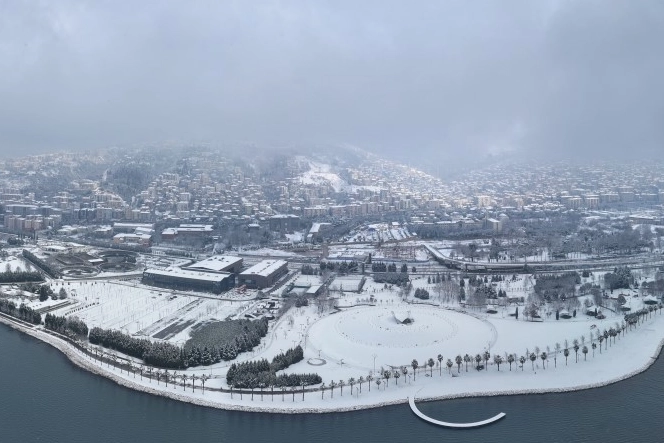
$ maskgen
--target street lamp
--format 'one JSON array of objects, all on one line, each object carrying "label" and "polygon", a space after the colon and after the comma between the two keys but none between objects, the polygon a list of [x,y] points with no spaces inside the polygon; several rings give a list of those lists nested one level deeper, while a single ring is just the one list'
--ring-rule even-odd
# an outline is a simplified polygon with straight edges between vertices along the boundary
[{"label": "street lamp", "polygon": [[373,371],[375,374],[376,368],[376,362],[377,354],[373,353],[375,354],[372,354],[373,360]]}]

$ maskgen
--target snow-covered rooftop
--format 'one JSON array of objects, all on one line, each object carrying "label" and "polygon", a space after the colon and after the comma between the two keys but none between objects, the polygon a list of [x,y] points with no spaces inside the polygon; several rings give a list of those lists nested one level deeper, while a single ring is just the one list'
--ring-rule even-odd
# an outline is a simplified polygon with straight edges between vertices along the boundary
[{"label": "snow-covered rooftop", "polygon": [[242,272],[241,275],[257,275],[261,276],[266,277],[272,274],[282,267],[288,265],[287,261],[283,260],[264,260],[259,263]]},{"label": "snow-covered rooftop", "polygon": [[196,269],[212,271],[217,272],[223,271],[238,264],[238,263],[242,263],[243,259],[239,257],[234,256],[222,255],[216,255],[192,264],[186,267],[188,269]]},{"label": "snow-covered rooftop", "polygon": [[164,276],[177,277],[193,280],[214,281],[214,282],[221,281],[231,275],[230,273],[218,272],[207,272],[191,270],[179,268],[170,268],[166,269],[149,269],[144,272],[148,274]]}]

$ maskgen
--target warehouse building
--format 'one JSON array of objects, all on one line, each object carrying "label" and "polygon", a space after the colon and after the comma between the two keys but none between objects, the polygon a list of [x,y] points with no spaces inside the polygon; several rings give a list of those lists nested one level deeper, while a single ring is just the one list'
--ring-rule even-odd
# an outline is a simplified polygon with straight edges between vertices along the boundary
[{"label": "warehouse building", "polygon": [[148,269],[144,271],[142,282],[145,284],[165,288],[183,290],[193,290],[209,292],[217,294],[229,290],[234,286],[235,280],[235,275],[228,273],[206,272],[177,268],[169,268],[167,269]]},{"label": "warehouse building", "polygon": [[259,263],[240,273],[238,277],[238,285],[243,285],[248,288],[257,289],[262,289],[273,285],[282,277],[288,273],[287,262],[283,260],[264,260]]},{"label": "warehouse building", "polygon": [[184,267],[185,269],[196,270],[208,272],[215,272],[238,273],[241,271],[243,264],[243,259],[239,257],[224,255],[216,255]]}]

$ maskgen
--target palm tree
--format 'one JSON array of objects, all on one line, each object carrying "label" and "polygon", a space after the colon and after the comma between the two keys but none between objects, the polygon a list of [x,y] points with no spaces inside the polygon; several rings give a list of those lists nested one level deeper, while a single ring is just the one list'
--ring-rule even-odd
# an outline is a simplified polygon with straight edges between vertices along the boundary
[{"label": "palm tree", "polygon": [[468,362],[469,364],[472,360],[472,358],[468,355],[470,354],[465,354],[463,358],[464,362],[465,362],[466,372],[468,372]]},{"label": "palm tree", "polygon": [[282,402],[286,401],[285,400],[285,392],[287,388],[284,386],[281,387],[282,393]]},{"label": "palm tree", "polygon": [[522,373],[524,369],[523,370],[524,363],[525,365],[526,360],[525,356],[521,356],[519,359],[520,365],[521,363]]},{"label": "palm tree", "polygon": [[575,350],[576,362],[577,364],[578,362],[578,355],[579,347],[578,343],[575,343],[573,349]]},{"label": "palm tree", "polygon": [[147,370],[148,376],[150,380],[150,384],[151,383],[152,375],[154,369],[152,368],[154,367],[148,366]]},{"label": "palm tree", "polygon": [[489,351],[485,351],[483,355],[483,356],[485,363],[485,370],[488,370],[488,362],[490,358],[490,354]]},{"label": "palm tree", "polygon": [[[182,381],[183,391],[185,391],[186,385],[186,381],[188,378],[188,376],[184,373],[180,375],[181,383]],[[231,391],[231,399],[232,397],[232,385],[230,385]]]},{"label": "palm tree", "polygon": [[587,359],[588,348],[585,344],[582,349],[582,351],[584,355],[584,361],[588,360]]},{"label": "palm tree", "polygon": [[502,357],[499,354],[495,354],[494,357],[494,362],[497,366],[497,367],[498,372],[500,369],[500,365],[503,361]]},{"label": "palm tree", "polygon": [[398,379],[399,379],[401,375],[401,371],[399,369],[395,369],[393,373],[393,376],[395,380],[396,385],[398,386]]},{"label": "palm tree", "polygon": [[166,385],[167,388],[168,386],[168,380],[170,376],[170,374],[168,370],[166,369],[163,374]]},{"label": "palm tree", "polygon": [[458,373],[460,373],[460,366],[461,366],[463,362],[463,358],[461,355],[457,355],[455,359],[455,361],[457,365],[458,369]]},{"label": "palm tree", "polygon": [[344,380],[339,380],[338,385],[340,388],[340,395],[343,396],[343,388],[345,385],[345,384]]},{"label": "palm tree", "polygon": [[196,374],[192,374],[190,377],[190,379],[192,383],[192,392],[195,392],[195,381],[199,379],[199,378]]},{"label": "palm tree", "polygon": [[160,381],[160,380],[162,376],[162,375],[161,371],[157,370],[156,370],[155,374],[158,382],[158,386]]},{"label": "palm tree", "polygon": [[451,359],[447,359],[446,365],[448,369],[448,373],[451,373],[451,368],[454,364],[452,360]]},{"label": "palm tree", "polygon": [[329,385],[331,390],[331,398],[333,398],[333,393],[334,389],[337,385],[336,382],[332,381],[331,381]]},{"label": "palm tree", "polygon": [[[118,366],[117,365],[118,357],[116,354],[110,354],[110,358],[113,362],[114,367]],[[120,366],[121,374],[122,372],[122,367]]]},{"label": "palm tree", "polygon": [[350,377],[348,381],[348,385],[350,386],[351,393],[351,397],[353,394],[353,387],[356,381],[355,380],[353,377]]},{"label": "palm tree", "polygon": [[384,370],[382,367],[381,370],[381,377],[385,379],[385,387],[389,386],[389,379],[391,376],[391,371],[389,370]]},{"label": "palm tree", "polygon": [[477,366],[477,370],[479,370],[479,366],[481,361],[482,361],[482,356],[479,354],[478,353],[475,357],[475,359]]},{"label": "palm tree", "polygon": [[297,387],[296,386],[292,386],[291,388],[292,394],[292,400],[294,403],[295,399],[295,395]]},{"label": "palm tree", "polygon": [[375,382],[377,386],[378,390],[380,390],[381,379],[379,378],[378,377],[375,381]]},{"label": "palm tree", "polygon": [[[206,374],[204,374],[200,376],[200,378],[202,386],[202,392],[204,395],[205,383],[211,377]],[[263,394],[262,389],[261,388],[261,398]],[[264,383],[263,386],[264,388]]]},{"label": "palm tree", "polygon": [[362,385],[364,382],[365,381],[363,376],[361,376],[358,378],[359,390],[360,394],[362,391]]},{"label": "palm tree", "polygon": [[322,382],[322,384],[320,388],[321,392],[321,396],[322,400],[324,397],[324,392],[326,387],[324,382],[323,384]]},{"label": "palm tree", "polygon": [[143,364],[140,364],[139,369],[140,374],[140,378],[142,381],[142,376],[145,369]]},{"label": "palm tree", "polygon": [[603,335],[604,338],[606,342],[605,349],[606,351],[608,347],[608,339],[609,335],[608,331],[604,330]]},{"label": "palm tree", "polygon": [[541,360],[542,358],[543,365],[543,369],[546,369],[545,361],[547,360],[548,356],[549,355],[545,352],[542,352],[540,356]]},{"label": "palm tree", "polygon": [[598,334],[598,338],[600,343],[599,350],[600,348],[600,355],[602,352],[602,344],[604,340],[604,336],[602,334]]},{"label": "palm tree", "polygon": [[415,359],[412,360],[411,365],[413,369],[413,373],[414,381],[416,378],[416,369],[418,368],[419,364],[417,360]]},{"label": "palm tree", "polygon": [[560,351],[561,347],[559,343],[556,343],[555,346],[555,351],[556,351],[554,355],[554,367],[557,367],[557,355]]},{"label": "palm tree", "polygon": [[402,375],[403,373],[404,378],[406,377],[408,373],[408,369],[407,366],[402,366],[401,369]]},{"label": "palm tree", "polygon": [[176,389],[176,383],[178,378],[178,374],[177,371],[174,371],[172,375],[172,377],[174,389]]},{"label": "palm tree", "polygon": [[509,369],[511,372],[511,366],[514,362],[515,361],[515,357],[514,354],[508,354],[507,359],[508,364],[509,362]]},{"label": "palm tree", "polygon": [[439,375],[442,376],[442,362],[443,358],[442,354],[438,354],[437,358],[439,366]]},{"label": "palm tree", "polygon": [[[304,401],[305,393],[305,387],[304,380],[301,380],[302,396],[302,401]],[[351,391],[351,397],[352,395],[352,389]]]},{"label": "palm tree", "polygon": [[[232,400],[233,398],[233,389],[234,385],[231,383],[230,385],[229,383],[229,387],[231,398]],[[183,391],[184,389],[184,381],[186,381],[187,377],[184,373],[183,375],[184,379],[183,380]]]},{"label": "palm tree", "polygon": [[129,361],[128,359],[127,367],[128,365],[128,375],[130,371],[131,371],[135,378],[134,366],[130,359]]},{"label": "palm tree", "polygon": [[435,362],[433,358],[429,358],[428,362],[427,363],[430,368],[431,373],[431,377],[432,375],[433,366],[435,365]]},{"label": "palm tree", "polygon": [[565,348],[563,352],[566,360],[566,365],[567,367],[568,355],[569,357],[569,352],[568,348]]},{"label": "palm tree", "polygon": [[371,385],[372,380],[373,382],[373,377],[370,373],[365,380],[368,382],[369,390],[370,393]]},{"label": "palm tree", "polygon": [[595,355],[595,350],[597,346],[597,345],[594,341],[591,346],[593,350],[593,359]]},{"label": "palm tree", "polygon": [[537,357],[535,353],[533,353],[535,352],[531,353],[529,357],[531,361],[532,365],[532,369],[534,370],[534,362],[536,361]]}]

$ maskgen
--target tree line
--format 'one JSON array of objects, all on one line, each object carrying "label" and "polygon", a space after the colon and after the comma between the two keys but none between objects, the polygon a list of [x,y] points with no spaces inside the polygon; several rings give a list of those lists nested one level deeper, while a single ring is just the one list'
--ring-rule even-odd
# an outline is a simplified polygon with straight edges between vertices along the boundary
[{"label": "tree line", "polygon": [[184,346],[185,356],[184,365],[189,366],[207,365],[223,361],[229,361],[235,359],[240,353],[253,350],[267,334],[268,328],[268,321],[265,317],[254,321],[244,319],[234,320],[229,320],[207,324],[192,331],[191,337]]},{"label": "tree line", "polygon": [[22,303],[18,308],[14,302],[3,299],[0,299],[0,312],[13,317],[20,319],[29,323],[36,324],[41,324],[41,314],[29,307]]},{"label": "tree line", "polygon": [[88,327],[85,322],[77,317],[70,317],[58,316],[48,313],[47,313],[44,319],[44,324],[47,329],[57,332],[72,338],[87,339],[88,333]]},{"label": "tree line", "polygon": [[605,282],[605,286],[612,291],[615,289],[626,289],[630,287],[630,285],[634,283],[634,278],[632,275],[631,270],[627,267],[618,267],[620,268],[615,268],[613,272],[604,274],[604,278]]},{"label": "tree line", "polygon": [[[267,333],[267,318],[256,321],[236,320],[237,321],[220,322],[220,324],[232,323],[241,330],[233,331],[232,335],[226,334],[226,341],[218,334],[211,334],[207,332],[195,331],[185,347],[180,347],[167,342],[154,342],[144,338],[136,338],[117,330],[107,329],[97,327],[90,329],[89,338],[90,343],[119,351],[126,354],[143,360],[146,364],[166,368],[180,369],[194,366],[209,365],[223,361],[229,361],[235,359],[240,353],[253,349]],[[216,339],[216,344],[205,346],[206,342]]]},{"label": "tree line", "polygon": [[272,387],[289,387],[319,384],[323,381],[320,376],[314,373],[304,374],[284,374],[276,375],[276,372],[287,368],[291,365],[303,360],[303,352],[302,347],[298,345],[297,347],[289,349],[284,353],[281,353],[274,357],[271,363],[264,359],[236,364],[232,364],[227,373],[227,384],[233,388],[250,389]]},{"label": "tree line", "polygon": [[24,258],[25,258],[37,267],[43,271],[51,277],[57,279],[63,275],[59,271],[36,256],[29,251],[24,249],[22,253]]},{"label": "tree line", "polygon": [[40,272],[34,271],[21,271],[19,270],[15,271],[9,270],[4,272],[0,272],[0,284],[12,283],[21,282],[36,282],[43,281],[43,278]]},{"label": "tree line", "polygon": [[581,283],[581,277],[577,272],[573,271],[558,275],[540,275],[536,276],[536,281],[534,289],[536,294],[540,295],[547,301],[551,301],[560,299],[564,299],[575,294],[576,285]]},{"label": "tree line", "polygon": [[146,363],[155,366],[167,368],[184,368],[184,362],[183,350],[179,346],[164,342],[153,342],[147,339],[136,338],[116,330],[95,327],[90,330],[89,337],[89,343],[116,350],[130,356],[142,359]]}]

